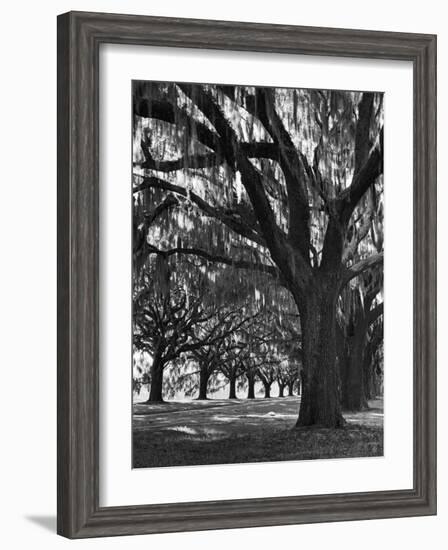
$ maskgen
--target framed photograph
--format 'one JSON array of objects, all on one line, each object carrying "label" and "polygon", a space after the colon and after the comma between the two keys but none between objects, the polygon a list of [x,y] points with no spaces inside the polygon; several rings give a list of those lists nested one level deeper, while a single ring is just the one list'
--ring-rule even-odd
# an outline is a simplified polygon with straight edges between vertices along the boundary
[{"label": "framed photograph", "polygon": [[58,534],[74,538],[426,515],[436,514],[436,36],[428,35],[107,14],[72,12],[58,16]]}]

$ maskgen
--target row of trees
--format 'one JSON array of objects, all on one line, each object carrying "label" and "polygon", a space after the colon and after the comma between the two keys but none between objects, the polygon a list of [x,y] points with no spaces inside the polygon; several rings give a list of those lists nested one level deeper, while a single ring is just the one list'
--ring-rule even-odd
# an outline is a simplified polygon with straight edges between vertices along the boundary
[{"label": "row of trees", "polygon": [[[225,304],[219,304],[206,293],[210,290],[209,277],[202,274],[198,266],[184,259],[182,264],[168,264],[166,258],[156,255],[154,261],[149,263],[135,294],[134,307],[134,346],[135,350],[134,391],[139,393],[145,386],[149,388],[149,402],[163,402],[164,396],[173,397],[181,393],[203,399],[228,384],[228,399],[236,398],[237,387],[247,392],[247,398],[254,399],[257,380],[263,386],[265,398],[271,397],[272,384],[277,384],[280,397],[300,393],[302,373],[302,350],[300,344],[300,324],[281,288],[264,287],[258,278],[258,300],[254,299],[250,280],[243,289],[233,289],[227,285],[227,272],[220,269],[218,278],[214,277],[214,287],[225,300]],[[337,324],[342,406],[349,410],[361,410],[367,407],[367,400],[381,393],[382,363],[380,355],[382,339],[382,303],[370,308],[381,285],[381,279],[378,275],[368,281],[366,277],[364,291],[359,287],[348,289],[339,300],[340,312]],[[282,303],[281,314],[275,306]]]},{"label": "row of trees", "polygon": [[[252,365],[260,380],[260,368],[289,361],[300,368],[303,388],[298,425],[343,426],[342,407],[361,408],[369,396],[380,391],[382,364],[382,316],[383,122],[382,93],[278,89],[235,86],[134,82],[134,344],[137,349],[148,349],[152,358],[151,397],[159,399],[164,366],[192,356],[198,364],[217,364],[230,372],[249,372]],[[161,300],[160,307],[155,305],[154,296]]]},{"label": "row of trees", "polygon": [[[255,398],[255,385],[258,380],[263,384],[266,398],[270,396],[271,385],[276,381],[282,396],[287,387],[290,396],[300,380],[300,351],[297,347],[298,320],[296,315],[279,317],[273,307],[282,301],[281,289],[264,287],[258,282],[258,289],[253,289],[248,298],[250,280],[243,289],[228,286],[228,270],[221,270],[211,275],[201,273],[200,267],[188,260],[169,264],[167,259],[157,254],[155,261],[149,263],[134,298],[134,343],[136,363],[133,388],[139,392],[143,386],[149,385],[149,402],[162,402],[164,393],[171,396],[179,392],[189,395],[197,394],[199,399],[206,399],[208,390],[215,391],[221,387],[223,378],[229,386],[229,399],[236,398],[237,384],[247,386],[247,398]],[[223,304],[210,297],[210,275],[213,279],[214,290],[219,292]],[[259,294],[258,299],[253,298],[254,290]]]}]

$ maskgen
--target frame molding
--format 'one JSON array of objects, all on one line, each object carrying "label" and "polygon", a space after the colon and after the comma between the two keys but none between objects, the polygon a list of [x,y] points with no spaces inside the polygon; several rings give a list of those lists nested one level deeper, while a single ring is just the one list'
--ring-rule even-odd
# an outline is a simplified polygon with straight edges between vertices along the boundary
[{"label": "frame molding", "polygon": [[[248,527],[334,521],[429,515],[436,514],[436,36],[432,35],[337,29],[95,13],[69,12],[58,17],[58,205],[58,387],[58,482],[57,495],[58,507],[57,530],[60,535],[73,538]],[[98,205],[99,201],[98,120],[99,48],[102,43],[111,43],[372,58],[412,60],[414,69],[414,430],[414,488],[407,490],[152,505],[99,507],[99,386],[98,381],[99,349],[98,341],[99,241]]]}]

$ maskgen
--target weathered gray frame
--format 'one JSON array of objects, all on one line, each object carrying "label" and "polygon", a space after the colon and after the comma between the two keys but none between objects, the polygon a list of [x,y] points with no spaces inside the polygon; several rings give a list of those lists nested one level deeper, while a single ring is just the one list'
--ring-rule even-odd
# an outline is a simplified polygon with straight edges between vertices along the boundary
[{"label": "weathered gray frame", "polygon": [[[396,33],[123,15],[71,12],[58,16],[58,528],[58,533],[71,538],[262,526],[315,522],[426,515],[436,514],[436,36],[430,35]],[[103,43],[129,44],[389,59],[413,61],[414,71],[414,484],[413,489],[362,493],[301,496],[173,504],[108,507],[99,507],[99,486],[98,327],[99,253],[98,209],[99,199],[98,120],[99,46]]]}]

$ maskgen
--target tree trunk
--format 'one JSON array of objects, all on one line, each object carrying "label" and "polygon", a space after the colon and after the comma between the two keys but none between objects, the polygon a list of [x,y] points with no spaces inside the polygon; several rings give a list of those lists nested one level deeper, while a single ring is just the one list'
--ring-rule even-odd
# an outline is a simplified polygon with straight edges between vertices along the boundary
[{"label": "tree trunk", "polygon": [[284,385],[282,385],[278,384],[279,388],[279,397],[284,397]]},{"label": "tree trunk", "polygon": [[208,373],[206,368],[202,368],[200,369],[199,380],[199,394],[197,399],[200,400],[206,400],[207,398],[207,389],[209,377]]},{"label": "tree trunk", "polygon": [[331,428],[342,427],[345,423],[341,413],[339,379],[336,358],[336,341],[335,322],[336,316],[337,284],[325,285],[321,283],[319,288],[315,287],[307,293],[303,293],[303,297],[298,304],[301,318],[303,358],[302,387],[302,396],[299,417],[296,426],[321,426]]},{"label": "tree trunk", "polygon": [[163,389],[163,377],[164,363],[162,359],[162,352],[156,351],[151,368],[151,377],[150,394],[147,403],[163,402],[162,387]]},{"label": "tree trunk", "polygon": [[344,382],[347,376],[348,371],[348,367],[349,357],[347,350],[348,346],[348,340],[346,335],[346,331],[350,330],[346,327],[344,321],[342,324],[345,326],[341,326],[337,321],[335,325],[336,329],[336,341],[337,363],[338,370],[341,383],[341,404],[344,399]]},{"label": "tree trunk", "polygon": [[384,395],[384,391],[383,378],[379,374],[375,374],[374,379],[374,396],[377,397],[381,397]]},{"label": "tree trunk", "polygon": [[289,384],[288,385],[288,396],[291,397],[294,395],[293,390],[293,385],[295,384],[291,383]]},{"label": "tree trunk", "polygon": [[366,399],[369,400],[374,399],[383,394],[380,388],[381,382],[381,370],[375,357],[375,353],[376,347],[369,342],[364,353],[364,368],[365,390]]},{"label": "tree trunk", "polygon": [[357,315],[354,319],[353,333],[349,338],[348,352],[344,370],[342,377],[342,405],[343,409],[351,411],[361,411],[367,409],[368,407],[365,391],[365,381],[364,376],[365,372],[364,359],[364,351],[366,343],[367,326],[361,315]]},{"label": "tree trunk", "polygon": [[377,359],[373,358],[372,363],[370,367],[371,378],[372,388],[372,398],[383,397],[384,390],[383,385],[383,372],[381,367]]},{"label": "tree trunk", "polygon": [[363,358],[363,353],[362,346],[365,340],[357,335],[356,340],[350,350],[350,354],[347,366],[346,378],[343,385],[342,400],[342,405],[344,409],[352,411],[360,411],[368,408],[365,393],[364,371]]},{"label": "tree trunk", "polygon": [[264,396],[265,398],[269,398],[271,397],[270,393],[271,385],[266,383],[263,383],[264,387],[265,394]]},{"label": "tree trunk", "polygon": [[255,399],[255,379],[253,376],[247,375],[246,376],[248,383],[248,391],[247,398],[250,399]]},{"label": "tree trunk", "polygon": [[364,392],[366,400],[370,400],[374,398],[374,386],[373,375],[374,377],[373,361],[370,344],[368,344],[365,349],[364,354],[363,364],[364,374]]},{"label": "tree trunk", "polygon": [[233,377],[229,379],[230,388],[229,386],[229,399],[236,399],[236,378]]}]

